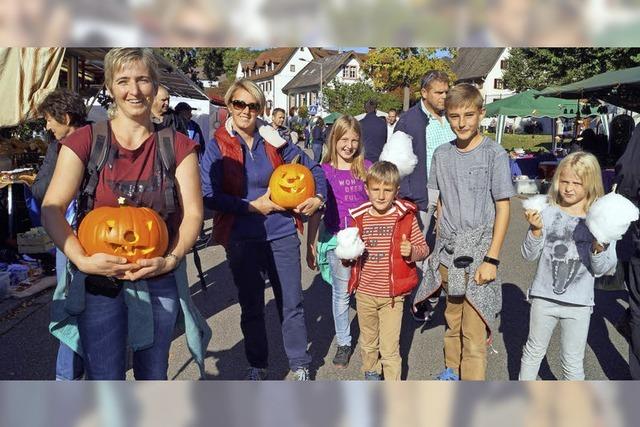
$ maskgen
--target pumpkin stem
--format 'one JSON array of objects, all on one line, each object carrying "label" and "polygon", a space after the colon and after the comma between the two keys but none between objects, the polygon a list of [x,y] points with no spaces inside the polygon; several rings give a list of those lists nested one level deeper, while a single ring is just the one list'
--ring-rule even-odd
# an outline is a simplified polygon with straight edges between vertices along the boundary
[{"label": "pumpkin stem", "polygon": [[297,155],[292,159],[291,164],[298,164],[300,163],[301,155],[297,154],[299,155]]},{"label": "pumpkin stem", "polygon": [[123,206],[125,205],[126,199],[123,197],[119,197],[117,201],[118,201],[119,206]]}]

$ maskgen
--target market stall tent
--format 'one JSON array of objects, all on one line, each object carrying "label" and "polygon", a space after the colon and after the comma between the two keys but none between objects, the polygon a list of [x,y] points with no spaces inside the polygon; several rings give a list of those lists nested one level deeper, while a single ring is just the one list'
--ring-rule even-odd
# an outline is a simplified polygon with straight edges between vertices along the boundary
[{"label": "market stall tent", "polygon": [[[598,113],[595,110],[590,108],[586,111],[582,111],[582,107],[578,101],[552,97],[538,96],[539,92],[534,90],[529,90],[495,101],[486,105],[486,117],[498,117],[498,122],[496,128],[496,140],[500,145],[504,132],[506,117],[565,118],[574,118],[579,115],[594,115]],[[553,137],[555,137],[555,126],[554,133]]]},{"label": "market stall tent", "polygon": [[599,99],[613,105],[628,109],[636,112],[640,112],[640,67],[635,67],[624,69],[606,72],[580,81],[561,86],[550,87],[540,91],[540,95],[547,96],[553,96],[571,99],[581,99],[586,98]]}]

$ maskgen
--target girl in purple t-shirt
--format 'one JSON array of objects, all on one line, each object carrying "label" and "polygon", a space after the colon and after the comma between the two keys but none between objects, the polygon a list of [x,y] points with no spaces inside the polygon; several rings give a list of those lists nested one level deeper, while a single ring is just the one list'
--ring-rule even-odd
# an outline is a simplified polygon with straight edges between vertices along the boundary
[{"label": "girl in purple t-shirt", "polygon": [[332,364],[343,368],[347,367],[352,350],[350,332],[348,283],[350,275],[350,268],[343,265],[340,259],[335,256],[336,238],[338,231],[347,227],[349,214],[349,210],[369,201],[365,191],[365,173],[372,163],[365,161],[359,121],[351,116],[342,116],[334,123],[328,138],[328,149],[321,163],[328,183],[327,204],[322,223],[320,213],[316,213],[309,221],[307,248],[307,264],[312,269],[320,269],[323,278],[332,285],[332,308],[336,333],[337,351]]}]

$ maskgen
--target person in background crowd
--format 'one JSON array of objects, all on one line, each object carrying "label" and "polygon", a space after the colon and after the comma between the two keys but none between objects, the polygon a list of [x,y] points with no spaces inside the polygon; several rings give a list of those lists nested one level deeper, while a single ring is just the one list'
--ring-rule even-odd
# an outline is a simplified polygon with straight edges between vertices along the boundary
[{"label": "person in background crowd", "polygon": [[386,119],[387,125],[387,142],[388,142],[395,129],[395,128],[397,121],[397,110],[392,108],[388,111]]},{"label": "person in background crowd", "polygon": [[383,118],[377,116],[377,101],[371,99],[365,102],[364,107],[366,114],[360,121],[365,152],[365,158],[372,162],[378,161],[383,147],[387,140],[387,127]]},{"label": "person in background crowd", "polygon": [[193,108],[185,102],[181,102],[176,105],[175,110],[176,114],[181,118],[184,123],[186,123],[187,131],[187,136],[192,140],[199,144],[199,150],[200,155],[204,152],[205,142],[205,138],[201,129],[199,125],[192,118],[192,110],[195,110],[197,108]]},{"label": "person in background crowd", "polygon": [[185,135],[188,135],[187,122],[180,117],[177,113],[169,107],[170,97],[168,89],[164,86],[160,85],[156,96],[151,107],[152,118],[152,122],[162,128],[167,127],[172,129]]},{"label": "person in background crowd", "polygon": [[312,130],[312,149],[314,156],[314,161],[320,162],[322,155],[324,145],[326,138],[326,129],[323,118],[318,117],[315,125]]},{"label": "person in background crowd", "polygon": [[[33,184],[30,189],[38,204],[41,205],[54,172],[60,148],[60,142],[80,128],[87,124],[87,109],[81,96],[67,89],[58,89],[48,94],[38,108],[39,114],[43,115],[46,121],[46,129],[53,134],[54,138],[49,144],[45,158]],[[84,374],[84,366],[82,357],[61,341],[56,360],[56,380],[80,380]],[[66,268],[67,258],[61,250],[56,247],[56,278],[59,283],[63,272]],[[71,201],[65,213],[65,218],[70,225],[74,225],[76,214],[76,208],[75,201]]]}]

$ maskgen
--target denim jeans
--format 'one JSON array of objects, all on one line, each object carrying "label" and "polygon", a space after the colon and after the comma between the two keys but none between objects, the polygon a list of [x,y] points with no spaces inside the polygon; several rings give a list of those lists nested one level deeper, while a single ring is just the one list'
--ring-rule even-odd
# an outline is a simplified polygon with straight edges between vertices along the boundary
[{"label": "denim jeans", "polygon": [[350,296],[348,293],[348,284],[350,276],[350,268],[343,265],[341,261],[335,254],[335,250],[329,250],[326,255],[331,269],[332,287],[332,307],[336,336],[337,346],[351,346],[349,311]]},{"label": "denim jeans", "polygon": [[301,279],[300,244],[297,234],[270,241],[246,241],[230,242],[226,248],[227,259],[238,291],[238,297],[241,310],[241,327],[244,338],[245,353],[250,366],[258,368],[268,368],[268,346],[264,315],[265,297],[265,281],[263,273],[268,277],[273,290],[282,327],[282,334],[285,350],[292,370],[302,367],[308,367],[311,361],[311,357],[307,350],[308,343],[304,312]]},{"label": "denim jeans", "polygon": [[563,380],[584,380],[584,374],[583,363],[592,307],[584,306],[570,305],[552,301],[542,298],[532,297],[529,332],[528,339],[523,350],[519,380],[535,380],[539,370],[540,364],[546,353],[555,326],[559,321],[561,328],[561,356],[563,376]]},{"label": "denim jeans", "polygon": [[[65,344],[61,342],[58,351],[56,361],[56,380],[61,381],[68,381],[81,379],[84,373],[84,365],[82,357],[76,353],[69,347]],[[62,272],[66,269],[67,259],[63,252],[56,248],[56,271],[57,281],[59,282]]]},{"label": "denim jeans", "polygon": [[[124,380],[126,375],[128,318],[123,290],[114,298],[86,293],[86,307],[78,319],[79,332],[84,355],[86,378],[90,380]],[[148,284],[150,295],[154,330],[152,346],[144,350],[134,351],[133,364],[134,375],[137,380],[167,380],[169,350],[173,336],[178,313],[180,308],[176,283],[173,274],[169,273],[160,277],[149,279]]]}]

